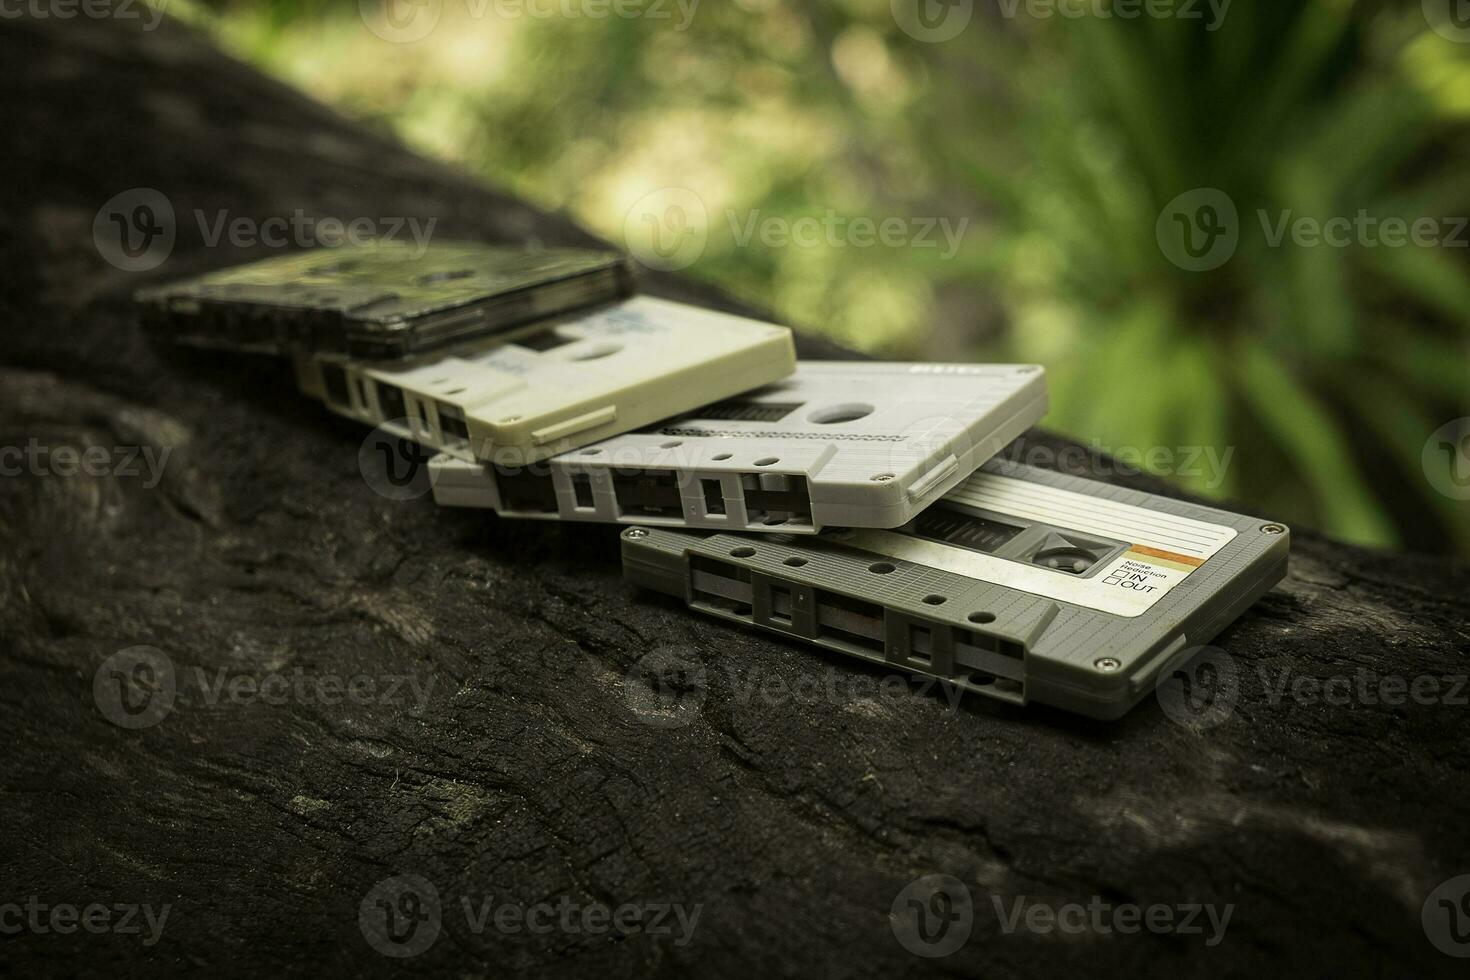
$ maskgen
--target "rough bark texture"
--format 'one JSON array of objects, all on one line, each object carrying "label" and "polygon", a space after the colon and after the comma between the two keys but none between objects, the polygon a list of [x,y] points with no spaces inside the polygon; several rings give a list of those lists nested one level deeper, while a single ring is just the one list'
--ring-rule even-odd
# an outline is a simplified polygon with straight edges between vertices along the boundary
[{"label": "rough bark texture", "polygon": [[[1177,724],[1152,700],[1117,725],[1096,724],[1046,710],[1014,710],[895,685],[878,670],[707,620],[621,583],[615,529],[510,521],[377,496],[358,474],[359,430],[299,397],[277,363],[163,350],[138,332],[127,297],[140,283],[233,263],[248,253],[203,244],[191,212],[439,217],[439,234],[503,241],[589,242],[586,233],[375,136],[217,53],[183,30],[77,19],[0,26],[6,142],[0,245],[5,363],[0,379],[0,446],[168,447],[164,477],[60,475],[41,463],[0,481],[0,732],[4,738],[0,902],[169,904],[162,938],[21,928],[0,950],[17,974],[167,971],[384,973],[400,967],[364,939],[359,909],[376,882],[415,873],[436,886],[443,908],[439,938],[407,966],[466,975],[1094,975],[1464,975],[1420,925],[1425,899],[1439,883],[1470,871],[1465,690],[1456,704],[1333,703],[1271,693],[1283,678],[1464,677],[1470,652],[1466,570],[1442,561],[1362,551],[1297,528],[1292,576],[1217,641],[1241,669],[1234,714],[1213,728]],[[700,908],[691,943],[669,936],[475,931],[461,904],[562,902],[580,906],[667,901]],[[1223,943],[1198,935],[1007,930],[991,901],[1055,907],[1074,902],[1234,906]],[[103,201],[136,186],[162,190],[180,217],[173,257],[148,275],[122,273],[98,256],[91,223]],[[953,956],[921,960],[896,940],[889,910],[907,883],[932,872],[958,877],[974,898],[973,935]],[[174,670],[177,700],[161,723],[132,731],[112,724],[94,694],[94,677],[110,655],[139,644],[162,650]],[[212,696],[215,682],[411,676],[428,697],[401,689],[386,701]],[[648,724],[643,673],[655,661],[704,667],[707,682]],[[652,291],[730,307],[689,284],[656,277]],[[1064,441],[1033,433],[1025,444],[1059,449]],[[832,350],[803,340],[807,357]]]}]

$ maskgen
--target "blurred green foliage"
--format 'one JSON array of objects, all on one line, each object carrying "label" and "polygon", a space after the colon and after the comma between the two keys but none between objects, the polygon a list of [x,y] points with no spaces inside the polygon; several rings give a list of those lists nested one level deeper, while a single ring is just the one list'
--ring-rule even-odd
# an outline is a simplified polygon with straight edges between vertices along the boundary
[{"label": "blurred green foliage", "polygon": [[[1425,445],[1439,426],[1470,414],[1470,233],[1453,219],[1470,211],[1470,47],[1432,29],[1421,5],[1342,0],[1237,0],[1225,7],[1196,4],[1204,19],[1115,17],[1112,0],[1058,0],[1074,17],[1032,0],[976,0],[971,21],[954,39],[926,44],[901,28],[891,0],[710,0],[660,3],[668,18],[597,16],[593,0],[421,0],[438,20],[424,38],[393,44],[367,28],[375,4],[175,0],[167,9],[203,25],[235,51],[349,112],[544,206],[563,209],[616,243],[641,199],[665,187],[693,190],[708,212],[708,244],[689,270],[801,325],[885,356],[1044,362],[1055,394],[1049,425],[1106,450],[1156,450],[1147,463],[1197,492],[1235,498],[1365,543],[1470,553],[1470,505],[1434,490]],[[961,248],[867,245],[850,236],[814,246],[741,241],[750,221],[836,216],[965,222]],[[1202,188],[1221,192],[1236,211],[1236,251],[1215,269],[1181,269],[1170,236],[1207,232],[1202,211],[1170,214],[1171,203]],[[1356,230],[1346,245],[1303,245],[1288,229],[1300,221],[1430,218],[1459,244],[1389,246]]]}]

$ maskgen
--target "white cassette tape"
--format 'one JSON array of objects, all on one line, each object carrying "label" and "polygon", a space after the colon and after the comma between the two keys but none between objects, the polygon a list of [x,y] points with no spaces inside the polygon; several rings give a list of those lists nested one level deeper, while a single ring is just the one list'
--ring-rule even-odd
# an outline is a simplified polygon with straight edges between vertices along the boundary
[{"label": "white cassette tape", "polygon": [[1047,399],[1044,371],[1036,365],[980,365],[861,362],[802,362],[790,378],[649,427],[555,457],[543,466],[520,468],[478,465],[442,455],[430,462],[436,502],[445,505],[491,508],[506,516],[781,533],[812,533],[826,526],[886,528],[902,525],[949,490],[1045,414]]},{"label": "white cassette tape", "polygon": [[295,358],[299,387],[338,413],[387,430],[456,457],[516,468],[685,412],[710,399],[732,396],[789,375],[795,368],[794,345],[787,328],[650,297],[636,297],[593,313],[539,325],[409,362],[386,364],[304,354]]}]

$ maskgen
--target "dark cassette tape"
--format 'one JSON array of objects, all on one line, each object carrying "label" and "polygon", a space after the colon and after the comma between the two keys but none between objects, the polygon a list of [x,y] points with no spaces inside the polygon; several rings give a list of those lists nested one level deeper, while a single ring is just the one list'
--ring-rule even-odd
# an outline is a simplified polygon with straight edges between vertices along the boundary
[{"label": "dark cassette tape", "polygon": [[442,505],[492,508],[505,516],[657,525],[777,533],[813,533],[826,526],[896,527],[912,519],[1046,413],[1047,395],[1044,371],[1036,365],[969,365],[860,362],[800,362],[793,376],[762,388],[551,459],[545,466],[525,471],[482,465],[442,455],[431,462],[435,499]]},{"label": "dark cassette tape", "polygon": [[168,285],[141,290],[135,295],[147,324],[175,341],[195,346],[276,354],[308,351],[371,359],[396,359],[495,334],[539,319],[618,299],[633,291],[628,260],[616,253],[567,248],[515,248],[466,243],[432,243],[426,246],[390,241],[354,246],[339,246],[280,256]]},{"label": "dark cassette tape", "polygon": [[482,460],[517,471],[561,453],[686,412],[708,397],[729,397],[789,375],[795,368],[794,339],[785,327],[646,296],[637,296],[600,309],[393,364],[300,354],[294,359],[300,390],[323,401],[330,410],[467,461]]},{"label": "dark cassette tape", "polygon": [[803,538],[718,534],[706,536],[661,528],[633,527],[621,535],[625,577],[635,585],[676,596],[698,611],[792,636],[831,650],[915,674],[936,677],[979,695],[1018,704],[1041,703],[1102,719],[1120,718],[1197,647],[1207,643],[1286,575],[1290,533],[1280,524],[995,459],[941,501],[898,530],[851,529]]}]

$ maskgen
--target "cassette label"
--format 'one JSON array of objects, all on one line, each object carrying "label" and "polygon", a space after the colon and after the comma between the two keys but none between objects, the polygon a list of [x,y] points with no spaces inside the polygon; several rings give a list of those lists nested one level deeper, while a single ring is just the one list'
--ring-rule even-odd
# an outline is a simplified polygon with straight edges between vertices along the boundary
[{"label": "cassette label", "polygon": [[1090,577],[1057,576],[1053,568],[1021,565],[978,551],[965,550],[919,537],[874,530],[856,531],[839,539],[855,548],[961,574],[976,580],[1007,584],[1025,591],[1124,617],[1140,616],[1235,537],[1235,529],[1181,516],[1159,514],[1144,508],[982,472],[947,497],[945,503],[1064,528],[1084,524],[1089,531],[1125,540],[1128,547]]}]

